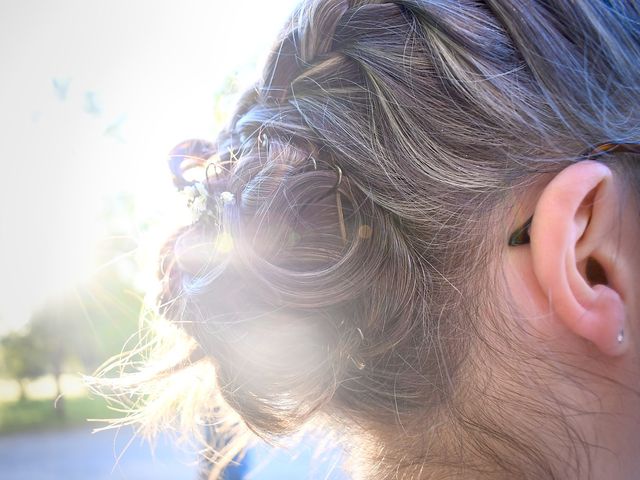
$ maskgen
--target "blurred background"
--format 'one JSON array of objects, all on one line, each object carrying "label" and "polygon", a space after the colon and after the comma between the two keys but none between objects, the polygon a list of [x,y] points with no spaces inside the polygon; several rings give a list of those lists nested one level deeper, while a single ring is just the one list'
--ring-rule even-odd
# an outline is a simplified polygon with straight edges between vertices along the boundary
[{"label": "blurred background", "polygon": [[[167,152],[180,141],[195,137],[212,139],[226,118],[237,95],[254,80],[276,34],[297,0],[219,0],[151,1],[103,0],[0,1],[0,154],[2,169],[0,182],[0,479],[15,480],[128,478],[133,479],[198,479],[199,457],[167,436],[161,437],[153,449],[126,430],[91,433],[96,426],[86,419],[118,416],[101,400],[90,395],[82,384],[81,375],[91,373],[135,335],[143,297],[153,285],[157,252],[162,239],[190,217],[183,200],[174,192],[166,165]],[[240,468],[227,472],[227,478],[268,479],[341,478],[336,455],[319,451],[311,440],[292,451],[277,451],[258,445]]]}]

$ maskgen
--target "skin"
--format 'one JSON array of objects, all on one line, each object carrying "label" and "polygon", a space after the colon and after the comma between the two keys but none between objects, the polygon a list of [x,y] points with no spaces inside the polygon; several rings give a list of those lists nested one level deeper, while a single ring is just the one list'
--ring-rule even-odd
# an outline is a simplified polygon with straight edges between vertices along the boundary
[{"label": "skin", "polygon": [[[637,245],[640,234],[640,208],[632,190],[624,187],[623,178],[599,162],[582,161],[567,167],[536,192],[535,198],[525,200],[513,225],[514,229],[534,213],[529,245],[507,248],[503,267],[514,299],[526,322],[525,330],[536,331],[536,336],[523,335],[520,340],[552,361],[558,361],[566,373],[565,378],[553,378],[551,388],[560,397],[568,399],[580,410],[589,413],[572,417],[572,422],[590,444],[591,474],[594,479],[636,479],[640,470],[640,460],[636,446],[640,444],[640,324],[640,250]],[[614,380],[589,382],[589,389],[578,388],[570,379],[584,371],[593,373],[594,377]],[[587,272],[588,259],[599,263],[607,279],[596,284]],[[624,332],[623,342],[617,342],[621,328]],[[577,474],[568,472],[566,478],[579,478]],[[556,437],[547,432],[550,440]]]}]

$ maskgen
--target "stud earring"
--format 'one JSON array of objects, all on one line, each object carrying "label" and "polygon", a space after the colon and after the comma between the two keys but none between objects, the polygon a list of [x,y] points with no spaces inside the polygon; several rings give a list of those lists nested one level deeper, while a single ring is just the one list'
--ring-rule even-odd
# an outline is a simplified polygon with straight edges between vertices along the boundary
[{"label": "stud earring", "polygon": [[623,342],[624,338],[624,329],[621,329],[618,334],[617,336],[617,340],[618,344],[621,344]]}]

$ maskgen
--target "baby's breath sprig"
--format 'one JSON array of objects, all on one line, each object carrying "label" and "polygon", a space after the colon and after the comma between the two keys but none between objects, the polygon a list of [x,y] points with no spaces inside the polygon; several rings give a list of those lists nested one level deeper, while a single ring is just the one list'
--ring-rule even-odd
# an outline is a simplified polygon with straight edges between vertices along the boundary
[{"label": "baby's breath sprig", "polygon": [[198,222],[205,214],[216,219],[219,208],[222,206],[235,204],[235,197],[233,193],[228,191],[222,191],[216,200],[214,209],[217,211],[212,211],[210,199],[212,198],[203,182],[196,182],[191,185],[185,187],[182,191],[187,200],[187,205],[190,209],[192,213],[192,219],[193,223]]}]

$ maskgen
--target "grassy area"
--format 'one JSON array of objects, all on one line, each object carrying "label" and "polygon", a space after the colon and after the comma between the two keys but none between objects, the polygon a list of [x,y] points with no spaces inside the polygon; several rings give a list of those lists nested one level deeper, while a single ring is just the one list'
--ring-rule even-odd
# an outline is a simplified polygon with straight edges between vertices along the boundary
[{"label": "grassy area", "polygon": [[60,411],[60,403],[56,406],[53,400],[29,400],[7,403],[0,403],[0,434],[6,434],[26,430],[61,428],[85,424],[99,426],[99,423],[87,422],[87,418],[113,418],[121,414],[109,410],[106,403],[103,399],[84,396],[84,397],[64,398],[64,411]]}]

